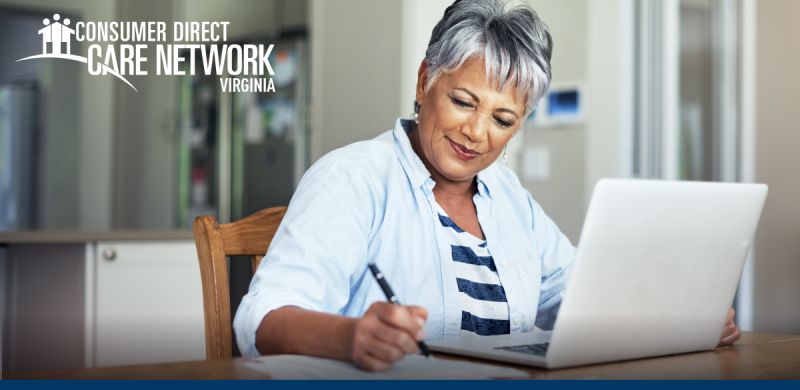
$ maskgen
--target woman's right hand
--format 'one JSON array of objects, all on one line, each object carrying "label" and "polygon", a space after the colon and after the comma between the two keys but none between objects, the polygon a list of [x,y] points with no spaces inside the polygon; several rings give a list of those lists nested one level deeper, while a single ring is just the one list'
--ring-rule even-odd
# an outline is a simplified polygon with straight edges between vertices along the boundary
[{"label": "woman's right hand", "polygon": [[372,304],[362,317],[356,320],[353,333],[351,349],[351,360],[362,369],[375,372],[388,370],[395,363],[407,354],[419,352],[417,341],[424,339],[423,327],[428,314],[424,308],[416,306],[400,306],[385,302],[377,302]]}]

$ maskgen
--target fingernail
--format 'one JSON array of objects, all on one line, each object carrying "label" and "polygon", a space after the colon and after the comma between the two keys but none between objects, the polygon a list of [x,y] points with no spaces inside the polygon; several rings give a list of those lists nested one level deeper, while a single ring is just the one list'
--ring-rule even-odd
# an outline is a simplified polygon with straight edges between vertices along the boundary
[{"label": "fingernail", "polygon": [[416,322],[417,322],[419,326],[424,326],[424,320],[422,318],[418,317],[416,317]]},{"label": "fingernail", "polygon": [[424,329],[417,332],[416,337],[418,341],[421,340],[423,340],[425,337],[425,333]]}]

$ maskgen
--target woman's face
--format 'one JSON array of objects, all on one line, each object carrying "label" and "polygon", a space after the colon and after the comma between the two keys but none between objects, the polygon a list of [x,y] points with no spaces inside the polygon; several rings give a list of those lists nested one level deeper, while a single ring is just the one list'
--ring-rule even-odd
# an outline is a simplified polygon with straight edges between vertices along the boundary
[{"label": "woman's face", "polygon": [[420,105],[417,147],[429,169],[433,170],[434,180],[442,178],[455,182],[472,181],[476,174],[494,162],[522,123],[525,105],[524,99],[517,99],[515,90],[510,87],[500,92],[488,79],[482,57],[471,57],[458,69],[452,72],[440,74],[428,90],[424,91],[427,70],[424,61],[420,68],[416,96],[417,101]]}]

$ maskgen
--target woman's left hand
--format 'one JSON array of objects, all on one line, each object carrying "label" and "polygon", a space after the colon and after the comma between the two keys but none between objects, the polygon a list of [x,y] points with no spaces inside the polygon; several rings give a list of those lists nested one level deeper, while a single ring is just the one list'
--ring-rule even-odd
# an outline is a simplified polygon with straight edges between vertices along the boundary
[{"label": "woman's left hand", "polygon": [[739,339],[741,335],[739,330],[734,321],[735,310],[731,307],[728,312],[727,319],[719,342],[718,347],[730,345]]}]

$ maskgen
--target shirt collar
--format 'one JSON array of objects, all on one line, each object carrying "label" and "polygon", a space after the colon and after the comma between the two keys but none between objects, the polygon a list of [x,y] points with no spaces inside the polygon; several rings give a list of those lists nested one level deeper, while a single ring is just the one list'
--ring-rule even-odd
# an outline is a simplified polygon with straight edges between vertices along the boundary
[{"label": "shirt collar", "polygon": [[[407,133],[415,129],[416,124],[411,119],[398,118],[393,133],[396,148],[398,152],[399,159],[414,189],[423,188],[424,184],[429,180],[433,182],[429,172],[419,157],[414,151]],[[495,182],[496,168],[494,163],[477,174],[477,184],[479,196],[491,198],[491,189]]]}]

